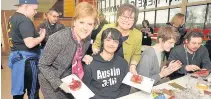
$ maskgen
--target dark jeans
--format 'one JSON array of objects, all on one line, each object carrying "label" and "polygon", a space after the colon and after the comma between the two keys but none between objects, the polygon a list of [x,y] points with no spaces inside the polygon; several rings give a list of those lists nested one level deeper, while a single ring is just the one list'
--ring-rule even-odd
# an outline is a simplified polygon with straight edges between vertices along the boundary
[{"label": "dark jeans", "polygon": [[[27,89],[27,91],[28,99],[33,99],[31,98],[36,99],[39,99],[39,91],[40,85],[39,87],[38,77],[37,79],[37,83],[35,93],[33,97],[32,98],[30,96],[31,92],[32,78],[32,74],[33,76],[32,71],[30,64],[30,61],[26,61],[25,71],[25,75],[23,76],[25,76],[24,81],[24,94],[26,89]],[[21,95],[15,95],[14,94],[13,99],[23,99],[24,95],[25,94]]]}]

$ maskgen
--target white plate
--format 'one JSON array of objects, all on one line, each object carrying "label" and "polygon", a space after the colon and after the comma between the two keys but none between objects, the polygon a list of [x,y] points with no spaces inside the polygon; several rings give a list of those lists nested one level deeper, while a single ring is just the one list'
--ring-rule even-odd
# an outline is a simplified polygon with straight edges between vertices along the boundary
[{"label": "white plate", "polygon": [[68,76],[62,79],[61,78],[62,82],[68,83],[68,84],[72,82],[72,78],[75,78],[73,79],[78,80],[82,83],[81,88],[75,91],[74,91],[69,88],[69,92],[77,99],[88,99],[94,96],[95,94],[81,81],[76,75],[72,74]]},{"label": "white plate", "polygon": [[129,72],[128,72],[124,79],[123,79],[122,83],[124,83],[128,85],[136,88],[146,92],[149,93],[151,93],[154,82],[154,79],[149,78],[144,76],[143,77],[142,75],[143,79],[141,83],[135,83],[131,81],[131,78],[133,74]]}]

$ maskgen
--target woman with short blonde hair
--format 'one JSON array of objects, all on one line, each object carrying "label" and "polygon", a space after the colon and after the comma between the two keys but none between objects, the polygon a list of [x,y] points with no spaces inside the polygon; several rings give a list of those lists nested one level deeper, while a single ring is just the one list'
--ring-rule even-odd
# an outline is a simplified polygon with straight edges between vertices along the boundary
[{"label": "woman with short blonde hair", "polygon": [[141,60],[137,67],[137,70],[138,74],[148,77],[149,77],[155,80],[154,85],[156,85],[165,82],[166,80],[165,78],[172,73],[180,68],[182,63],[179,61],[178,60],[172,61],[169,63],[168,67],[162,65],[162,55],[164,51],[165,51],[169,52],[172,47],[174,47],[175,42],[176,44],[177,39],[179,36],[178,34],[173,27],[167,26],[165,27],[161,27],[158,32],[157,43],[153,46],[149,48],[142,53]]},{"label": "woman with short blonde hair", "polygon": [[74,98],[69,92],[69,84],[67,83],[62,82],[61,79],[69,75],[74,74],[80,79],[84,76],[84,72],[83,68],[82,63],[81,61],[90,43],[89,35],[90,35],[95,26],[97,22],[97,13],[96,9],[92,7],[89,3],[85,2],[82,2],[77,5],[75,9],[75,13],[73,19],[73,26],[70,28],[66,28],[57,32],[54,34],[50,36],[39,61],[38,67],[40,72],[39,73],[39,79],[41,87],[41,89],[45,99],[74,99]]},{"label": "woman with short blonde hair", "polygon": [[179,13],[175,14],[175,15],[171,20],[171,21],[166,24],[175,28],[176,33],[177,31],[180,36],[177,42],[176,41],[176,45],[179,45],[183,43],[184,37],[187,32],[184,26],[183,25],[185,21],[185,15],[181,13]]}]

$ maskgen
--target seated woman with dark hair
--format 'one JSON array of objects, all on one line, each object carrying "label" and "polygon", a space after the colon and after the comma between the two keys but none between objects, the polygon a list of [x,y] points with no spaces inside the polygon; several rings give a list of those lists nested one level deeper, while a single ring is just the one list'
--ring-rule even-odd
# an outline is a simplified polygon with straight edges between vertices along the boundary
[{"label": "seated woman with dark hair", "polygon": [[112,28],[107,28],[109,29],[104,30],[102,34],[101,40],[102,44],[101,42],[100,52],[98,54],[93,56],[93,60],[90,65],[86,65],[84,70],[85,72],[85,74],[83,78],[83,82],[94,92],[95,96],[90,99],[115,99],[122,96],[129,94],[130,88],[130,87],[124,84],[122,84],[122,81],[123,79],[129,71],[128,65],[127,61],[123,58],[115,54],[116,50],[118,49],[121,36],[120,32],[116,29]]}]

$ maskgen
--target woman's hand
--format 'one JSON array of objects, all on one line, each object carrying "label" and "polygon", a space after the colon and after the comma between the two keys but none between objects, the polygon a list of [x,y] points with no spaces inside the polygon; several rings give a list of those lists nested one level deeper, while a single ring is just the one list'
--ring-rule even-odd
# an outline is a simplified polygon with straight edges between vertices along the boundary
[{"label": "woman's hand", "polygon": [[85,55],[82,60],[84,62],[85,62],[86,65],[91,65],[89,64],[93,61],[93,57],[89,55]]},{"label": "woman's hand", "polygon": [[163,68],[162,68],[160,73],[159,73],[161,78],[165,77],[169,75],[175,71],[182,67],[182,63],[178,60],[177,61],[173,60],[169,63],[168,68],[167,66],[163,66]]},{"label": "woman's hand", "polygon": [[99,53],[100,50],[96,48],[93,48],[92,51],[93,51],[93,55],[97,55],[95,54]]},{"label": "woman's hand", "polygon": [[130,67],[130,72],[133,74],[137,75],[136,66],[135,64],[131,64]]},{"label": "woman's hand", "polygon": [[169,63],[168,68],[168,69],[172,71],[173,72],[181,68],[182,67],[182,63],[178,60],[177,61],[173,60]]},{"label": "woman's hand", "polygon": [[147,32],[148,36],[150,36],[150,37],[154,35],[150,32]]},{"label": "woman's hand", "polygon": [[170,72],[167,68],[167,66],[163,66],[160,73],[159,74],[161,78],[165,77],[172,73],[173,72]]}]

